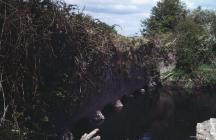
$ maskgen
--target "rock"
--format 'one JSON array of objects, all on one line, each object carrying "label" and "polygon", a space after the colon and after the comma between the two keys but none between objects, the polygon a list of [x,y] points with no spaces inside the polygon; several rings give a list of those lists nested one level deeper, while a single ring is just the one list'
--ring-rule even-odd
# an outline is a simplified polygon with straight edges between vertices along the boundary
[{"label": "rock", "polygon": [[99,129],[96,129],[94,130],[88,134],[86,133],[82,136],[80,140],[99,140],[102,138],[99,136],[94,136],[97,132],[98,134]]},{"label": "rock", "polygon": [[132,94],[130,94],[126,96],[130,99],[133,99],[134,97],[134,95]]},{"label": "rock", "polygon": [[156,80],[155,82],[153,78],[151,78],[149,82],[148,87],[149,92],[153,92],[157,87],[157,85]]},{"label": "rock", "polygon": [[118,100],[114,102],[113,105],[115,109],[115,111],[120,112],[122,109],[124,105],[123,104],[121,101],[122,100]]},{"label": "rock", "polygon": [[74,137],[72,133],[67,129],[65,130],[64,131],[60,137],[60,140],[74,140]]},{"label": "rock", "polygon": [[216,140],[216,120],[215,118],[211,118],[210,120],[205,121],[201,123],[198,123],[197,125],[197,129],[196,127],[197,131],[197,139],[200,140]]},{"label": "rock", "polygon": [[134,98],[140,97],[140,95],[144,95],[146,92],[147,91],[143,88],[135,91],[131,94],[133,97]]},{"label": "rock", "polygon": [[141,89],[140,92],[143,96],[146,92],[146,90],[145,89]]},{"label": "rock", "polygon": [[105,117],[100,110],[97,110],[93,115],[91,121],[92,123],[96,125],[100,125],[104,122],[105,118]]}]

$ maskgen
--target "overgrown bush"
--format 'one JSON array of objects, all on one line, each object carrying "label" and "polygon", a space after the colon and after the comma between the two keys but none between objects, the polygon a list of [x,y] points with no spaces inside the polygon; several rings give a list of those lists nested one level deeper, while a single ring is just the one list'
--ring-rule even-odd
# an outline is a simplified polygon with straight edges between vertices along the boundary
[{"label": "overgrown bush", "polygon": [[176,29],[177,33],[177,38],[175,47],[176,51],[176,56],[177,68],[185,71],[189,73],[190,73],[197,68],[198,65],[202,63],[204,55],[205,55],[205,46],[203,44],[204,39],[205,41],[206,35],[201,26],[197,25],[195,22],[190,19],[186,19],[186,20],[179,23]]},{"label": "overgrown bush", "polygon": [[[136,73],[132,70],[144,70],[141,75],[146,76],[145,70],[148,67],[154,68],[156,61],[152,61],[154,56],[152,54],[154,47],[153,43],[146,44],[138,43],[137,47],[133,48],[134,43],[119,43],[119,38],[114,28],[100,21],[94,19],[78,11],[74,5],[67,5],[61,1],[21,0],[15,0],[11,1],[5,0],[0,0],[0,91],[1,95],[0,102],[0,118],[0,134],[5,134],[4,140],[6,140],[8,135],[13,136],[14,140],[17,135],[29,139],[43,139],[49,136],[54,137],[60,130],[68,125],[78,107],[94,94],[100,94],[100,90],[106,82],[107,73],[111,72],[114,76],[119,75],[123,75],[129,77],[127,73]],[[146,73],[153,73],[153,70]],[[118,47],[124,45],[126,47]],[[6,129],[8,133],[5,133]]]},{"label": "overgrown bush", "polygon": [[66,4],[60,1],[50,2],[52,1],[31,0],[27,1],[17,0],[12,1],[2,0],[0,2],[0,92],[2,96],[1,101],[1,127],[7,126],[14,129],[19,133],[29,132],[26,134],[37,133],[43,135],[53,133],[59,127],[57,122],[62,120],[55,116],[60,113],[59,117],[66,116],[65,119],[69,118],[75,105],[79,105],[91,92],[95,93],[103,82],[103,77],[109,66],[110,59],[112,55],[113,44],[111,41],[112,28],[99,21],[94,20],[77,11],[75,6]]}]

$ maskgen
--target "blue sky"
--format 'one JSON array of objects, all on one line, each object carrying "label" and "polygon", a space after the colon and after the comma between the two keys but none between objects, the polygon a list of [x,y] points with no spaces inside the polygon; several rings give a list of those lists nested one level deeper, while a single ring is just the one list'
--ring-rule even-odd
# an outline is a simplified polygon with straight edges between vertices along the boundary
[{"label": "blue sky", "polygon": [[[137,34],[138,32],[138,35],[141,28],[141,20],[145,19],[145,18],[149,17],[152,7],[160,0],[65,0],[66,3],[75,4],[77,4],[81,10],[84,9],[84,12],[90,15],[95,18],[107,23],[107,24],[112,25],[116,24],[120,26],[116,28],[120,34],[128,36],[132,36]],[[216,9],[216,4],[215,0],[181,0],[186,4],[188,8],[192,9],[201,6],[204,8]]]}]

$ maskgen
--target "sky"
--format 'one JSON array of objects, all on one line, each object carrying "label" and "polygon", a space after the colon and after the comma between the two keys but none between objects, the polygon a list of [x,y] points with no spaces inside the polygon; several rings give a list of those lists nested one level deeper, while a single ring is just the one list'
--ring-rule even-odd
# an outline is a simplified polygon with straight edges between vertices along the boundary
[{"label": "sky", "polygon": [[[82,10],[87,14],[92,16],[93,18],[98,19],[110,25],[118,25],[116,28],[119,33],[123,35],[128,36],[140,35],[141,25],[141,21],[149,17],[152,7],[155,6],[158,0],[65,0],[66,3],[70,4],[74,4],[78,5],[80,10]],[[216,4],[215,0],[182,0],[187,6],[187,8],[191,9],[195,8],[199,6],[203,7],[204,9],[208,8],[209,9],[216,9]]]}]

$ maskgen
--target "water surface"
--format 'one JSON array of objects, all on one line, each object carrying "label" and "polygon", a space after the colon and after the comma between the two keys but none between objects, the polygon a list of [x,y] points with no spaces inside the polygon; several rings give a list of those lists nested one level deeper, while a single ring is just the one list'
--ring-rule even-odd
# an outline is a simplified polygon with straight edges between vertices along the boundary
[{"label": "water surface", "polygon": [[[99,127],[102,140],[190,140],[195,139],[196,131],[196,123],[204,121],[210,119],[208,118],[216,117],[216,90],[204,89],[198,89],[194,90],[190,89],[169,88],[165,88],[158,91],[159,98],[155,101],[148,95],[137,95],[132,98],[123,98],[122,100],[125,105],[121,112],[115,112],[111,106],[107,106],[103,111],[106,117],[106,119],[103,124]],[[79,125],[81,135],[85,131],[89,131],[96,126]]]}]

